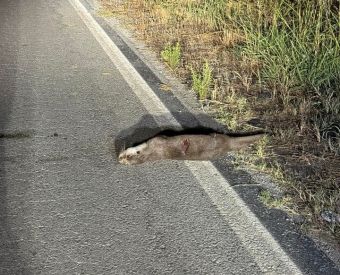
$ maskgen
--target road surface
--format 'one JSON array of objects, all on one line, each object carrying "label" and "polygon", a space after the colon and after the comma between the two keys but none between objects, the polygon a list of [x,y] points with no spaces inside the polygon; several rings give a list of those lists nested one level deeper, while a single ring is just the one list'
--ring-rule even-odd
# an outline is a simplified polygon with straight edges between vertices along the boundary
[{"label": "road surface", "polygon": [[258,185],[236,171],[224,160],[215,163],[168,161],[130,167],[117,164],[115,153],[122,146],[146,137],[163,125],[180,126],[197,123],[194,117],[174,95],[156,90],[160,83],[156,76],[104,20],[97,16],[90,3],[76,0],[0,0],[0,253],[0,274],[340,274],[333,263],[307,238],[297,233],[285,215],[279,211],[265,209],[257,200]]}]

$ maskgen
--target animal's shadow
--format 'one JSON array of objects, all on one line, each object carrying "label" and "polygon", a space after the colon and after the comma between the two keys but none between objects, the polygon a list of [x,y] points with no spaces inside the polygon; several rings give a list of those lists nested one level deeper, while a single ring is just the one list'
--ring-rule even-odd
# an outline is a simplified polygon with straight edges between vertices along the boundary
[{"label": "animal's shadow", "polygon": [[231,136],[243,136],[263,133],[263,131],[252,132],[248,133],[231,133],[221,124],[212,118],[204,114],[193,115],[192,113],[182,112],[177,113],[172,113],[172,114],[180,124],[182,128],[179,128],[174,125],[160,125],[155,121],[166,121],[166,117],[159,116],[145,115],[134,125],[119,132],[115,139],[115,153],[117,157],[120,152],[127,148],[143,143],[153,137],[160,135],[173,136],[181,134],[189,134],[193,135],[217,133],[224,134]]}]

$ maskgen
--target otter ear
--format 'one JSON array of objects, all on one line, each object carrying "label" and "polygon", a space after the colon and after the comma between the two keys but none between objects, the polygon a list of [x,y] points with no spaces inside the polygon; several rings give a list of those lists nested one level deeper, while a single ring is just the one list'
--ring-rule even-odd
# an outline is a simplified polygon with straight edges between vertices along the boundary
[{"label": "otter ear", "polygon": [[181,149],[184,154],[186,154],[187,151],[189,147],[190,143],[188,139],[183,139],[181,143]]}]

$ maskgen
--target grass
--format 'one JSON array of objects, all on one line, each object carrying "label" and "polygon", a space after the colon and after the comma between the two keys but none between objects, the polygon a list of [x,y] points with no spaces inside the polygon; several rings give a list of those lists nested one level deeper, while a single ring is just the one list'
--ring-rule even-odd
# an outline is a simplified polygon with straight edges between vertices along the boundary
[{"label": "grass", "polygon": [[175,70],[178,66],[180,64],[181,52],[181,48],[179,42],[178,42],[173,46],[168,44],[165,48],[165,49],[161,51],[161,56],[163,60],[167,63],[172,70]]},{"label": "grass", "polygon": [[203,66],[201,72],[197,71],[192,68],[191,67],[192,83],[192,89],[197,93],[200,100],[204,100],[208,98],[209,89],[212,83],[212,70],[210,67],[208,62],[206,61]]},{"label": "grass", "polygon": [[105,18],[107,17],[108,18],[114,16],[114,14],[112,10],[104,8],[101,8],[101,9],[97,11],[97,15]]},{"label": "grass", "polygon": [[[323,210],[340,211],[340,180],[340,89],[340,3],[334,0],[259,0],[255,1],[193,0],[136,0],[124,1],[102,0],[107,10],[112,10],[115,15],[124,17],[146,43],[155,49],[180,78],[195,90],[206,111],[218,119],[229,128],[236,131],[263,128],[272,133],[271,137],[258,143],[253,150],[238,156],[238,161],[250,164],[260,170],[271,174],[289,196],[296,211],[305,216],[311,227],[328,232],[336,239],[340,239],[340,225],[331,225],[319,219]],[[173,49],[180,40],[180,50]],[[180,51],[180,61],[175,61]],[[171,66],[169,59],[174,60]]]},{"label": "grass", "polygon": [[332,12],[333,9],[339,10],[335,5],[335,1],[323,1],[297,1],[293,3],[289,1],[259,1],[264,9],[271,10],[270,14],[254,16],[252,9],[246,17],[239,17],[238,23],[242,29],[245,36],[245,44],[241,46],[242,53],[248,58],[258,61],[261,65],[261,69],[258,73],[257,77],[263,80],[265,84],[273,89],[283,104],[286,110],[290,105],[298,107],[303,102],[309,101],[309,106],[315,107],[310,112],[315,112],[310,119],[314,125],[317,132],[325,133],[327,130],[331,135],[321,134],[322,138],[328,143],[330,150],[337,154],[340,154],[340,133],[338,128],[333,125],[340,122],[340,59],[339,12]]},{"label": "grass", "polygon": [[289,209],[290,212],[294,212],[289,208],[289,206],[291,203],[291,199],[288,197],[283,197],[277,198],[273,196],[272,195],[268,190],[262,190],[259,195],[260,201],[265,205],[270,208],[275,208],[285,210]]}]

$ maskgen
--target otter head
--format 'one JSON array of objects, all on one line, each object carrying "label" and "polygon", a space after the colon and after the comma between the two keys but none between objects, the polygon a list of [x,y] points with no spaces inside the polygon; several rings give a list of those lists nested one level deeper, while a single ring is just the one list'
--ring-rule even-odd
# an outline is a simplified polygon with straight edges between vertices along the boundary
[{"label": "otter head", "polygon": [[145,156],[145,151],[148,147],[148,145],[147,143],[143,143],[139,145],[134,147],[131,147],[121,152],[118,157],[119,163],[130,165],[134,164],[138,164],[142,163],[146,161]]}]

